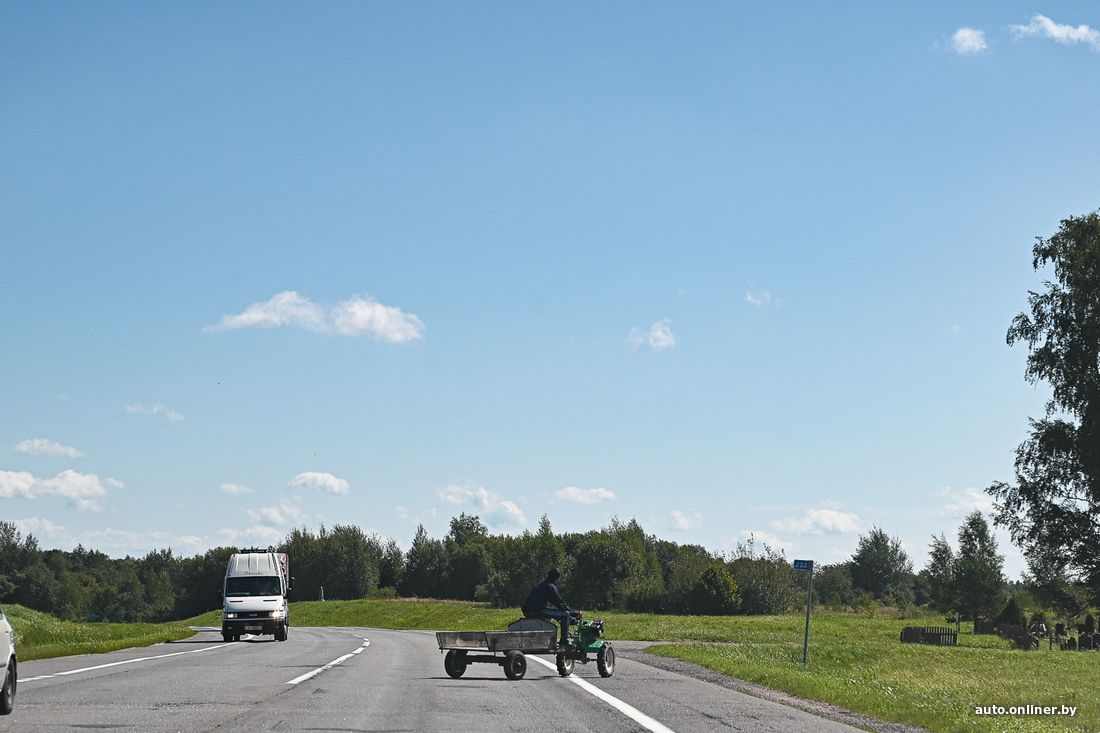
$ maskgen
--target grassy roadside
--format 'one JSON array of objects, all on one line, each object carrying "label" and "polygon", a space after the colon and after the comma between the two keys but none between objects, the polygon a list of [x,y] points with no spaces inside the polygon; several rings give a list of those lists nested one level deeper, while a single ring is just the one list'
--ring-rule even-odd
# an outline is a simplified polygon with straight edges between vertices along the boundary
[{"label": "grassy roadside", "polygon": [[38,612],[16,605],[4,605],[4,611],[16,634],[16,647],[20,661],[25,661],[78,654],[101,653],[127,648],[147,646],[163,642],[182,639],[193,635],[186,622],[177,622],[162,624],[143,624],[83,623],[62,621],[48,614]]}]

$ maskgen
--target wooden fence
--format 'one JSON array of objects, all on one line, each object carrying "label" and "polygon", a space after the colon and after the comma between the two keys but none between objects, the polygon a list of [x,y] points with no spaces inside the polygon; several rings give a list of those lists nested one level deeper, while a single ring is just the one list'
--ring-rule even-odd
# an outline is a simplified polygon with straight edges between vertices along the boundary
[{"label": "wooden fence", "polygon": [[901,643],[916,643],[932,645],[957,645],[957,633],[955,629],[948,627],[905,627],[901,632]]}]

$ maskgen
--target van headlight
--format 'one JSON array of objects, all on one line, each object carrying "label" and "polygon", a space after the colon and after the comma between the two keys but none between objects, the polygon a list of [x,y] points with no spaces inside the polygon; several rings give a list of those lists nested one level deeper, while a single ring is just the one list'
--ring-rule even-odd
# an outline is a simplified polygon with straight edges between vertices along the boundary
[{"label": "van headlight", "polygon": [[284,611],[280,610],[276,610],[271,612],[271,619],[279,619],[283,617]]},{"label": "van headlight", "polygon": [[237,613],[232,612],[228,612],[224,614],[224,618],[229,619],[234,619],[237,617]]}]

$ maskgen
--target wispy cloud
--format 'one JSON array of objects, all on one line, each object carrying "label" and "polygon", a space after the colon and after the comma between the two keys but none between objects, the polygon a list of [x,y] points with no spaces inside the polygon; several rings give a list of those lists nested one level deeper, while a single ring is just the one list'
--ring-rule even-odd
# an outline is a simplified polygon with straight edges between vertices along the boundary
[{"label": "wispy cloud", "polygon": [[583,489],[576,487],[567,487],[554,493],[554,495],[558,500],[568,502],[587,505],[596,504],[605,501],[616,501],[618,497],[611,491],[603,488]]},{"label": "wispy cloud", "polygon": [[435,508],[429,509],[423,517],[412,512],[403,506],[396,506],[395,511],[400,520],[403,522],[414,525],[422,523],[425,519],[433,520],[437,518],[438,514]]},{"label": "wispy cloud", "polygon": [[22,452],[34,455],[65,456],[72,458],[82,457],[84,454],[75,448],[70,446],[64,446],[52,440],[37,438],[22,441],[13,447],[15,451]]},{"label": "wispy cloud", "polygon": [[246,509],[245,513],[252,522],[264,524],[284,526],[292,524],[306,523],[309,519],[309,515],[301,510],[296,504],[284,499],[278,506],[262,507],[255,509]]},{"label": "wispy cloud", "polygon": [[234,495],[249,493],[253,493],[252,489],[246,486],[234,483],[227,482],[220,485],[221,491],[227,494]]},{"label": "wispy cloud", "polygon": [[967,27],[963,27],[958,29],[952,37],[952,46],[956,53],[960,55],[971,55],[980,53],[988,49],[988,45],[986,40],[984,31]]},{"label": "wispy cloud", "polygon": [[944,497],[945,501],[943,508],[944,513],[953,517],[962,516],[970,513],[976,509],[984,513],[990,512],[993,507],[993,499],[983,491],[976,488],[967,488],[959,491],[948,486],[941,489],[937,492],[939,496]]},{"label": "wispy cloud", "polygon": [[267,546],[278,544],[283,538],[284,534],[281,530],[266,525],[258,524],[245,529],[225,528],[218,530],[217,535],[219,539],[219,544],[244,546],[244,545]]},{"label": "wispy cloud", "polygon": [[436,492],[440,502],[461,505],[468,505],[475,509],[488,526],[524,527],[528,524],[525,515],[513,501],[504,499],[500,494],[497,494],[468,480],[460,484],[447,485]]},{"label": "wispy cloud", "polygon": [[67,470],[50,479],[40,479],[27,472],[0,471],[0,499],[7,498],[35,499],[44,496],[57,496],[65,499],[68,505],[81,511],[93,511],[97,512],[102,510],[101,498],[107,495],[107,486],[119,489],[124,489],[123,483],[111,478],[100,480],[96,474],[82,474],[71,470]]},{"label": "wispy cloud", "polygon": [[425,326],[415,314],[407,314],[399,308],[384,305],[371,298],[357,295],[327,310],[295,291],[285,291],[277,294],[267,301],[253,304],[240,314],[224,316],[218,324],[205,327],[204,331],[219,331],[246,328],[268,328],[287,325],[299,326],[318,333],[335,333],[349,336],[370,335],[379,340],[395,343],[404,343],[424,338]]},{"label": "wispy cloud", "polygon": [[772,295],[766,290],[759,289],[757,290],[750,290],[746,292],[746,301],[755,306],[760,307],[772,304]]},{"label": "wispy cloud", "polygon": [[785,541],[775,535],[760,531],[748,530],[740,531],[742,541],[754,540],[755,543],[766,545],[774,550],[781,550],[787,553],[795,552],[799,547],[796,543]]},{"label": "wispy cloud", "polygon": [[1092,46],[1094,50],[1100,50],[1100,31],[1094,29],[1087,25],[1081,25],[1074,27],[1067,24],[1060,24],[1043,15],[1035,14],[1027,26],[1013,24],[1010,28],[1018,38],[1029,36],[1039,36],[1049,38],[1066,45],[1073,45],[1079,43],[1085,43]]},{"label": "wispy cloud", "polygon": [[126,412],[130,414],[144,414],[155,415],[160,413],[164,413],[167,419],[172,422],[182,421],[185,418],[180,414],[166,405],[159,403],[150,404],[136,403],[125,407]]},{"label": "wispy cloud", "polygon": [[47,519],[36,516],[13,521],[21,533],[32,534],[40,540],[48,539],[40,544],[47,547],[72,548],[79,544],[117,555],[126,554],[137,555],[155,549],[172,548],[177,551],[190,552],[201,552],[215,545],[210,538],[186,535],[178,536],[155,530],[137,532],[108,528],[92,531],[79,531],[71,527],[57,524]]},{"label": "wispy cloud", "polygon": [[690,515],[675,509],[670,515],[670,519],[669,528],[673,530],[689,530],[698,529],[702,527],[703,520],[702,515],[697,513]]},{"label": "wispy cloud", "polygon": [[855,514],[842,512],[832,509],[809,509],[804,517],[795,519],[777,520],[772,522],[772,527],[780,531],[792,534],[842,534],[855,533],[859,531],[859,517]]},{"label": "wispy cloud", "polygon": [[299,473],[289,484],[290,488],[305,487],[322,493],[347,494],[349,490],[349,481],[335,477],[332,473],[310,472]]},{"label": "wispy cloud", "polygon": [[670,319],[663,319],[653,324],[648,330],[638,327],[633,328],[628,338],[634,349],[648,348],[654,351],[661,351],[676,344],[676,336],[669,327]]}]

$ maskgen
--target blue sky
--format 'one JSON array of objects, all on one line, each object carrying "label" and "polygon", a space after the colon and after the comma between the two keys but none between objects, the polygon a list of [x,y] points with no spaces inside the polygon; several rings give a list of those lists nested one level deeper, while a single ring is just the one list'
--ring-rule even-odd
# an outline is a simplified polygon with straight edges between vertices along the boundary
[{"label": "blue sky", "polygon": [[[1052,235],[1061,219],[1098,208],[1100,8],[1067,3],[877,4],[424,4],[90,4],[0,3],[0,343],[0,514],[51,547],[89,546],[116,555],[277,541],[293,526],[352,523],[408,544],[419,521],[438,537],[458,511],[477,512],[495,533],[534,528],[544,512],[558,531],[582,531],[634,516],[655,535],[727,551],[750,535],[820,563],[844,559],[873,524],[901,538],[921,568],[930,534],[953,533],[992,481],[1012,479],[1013,452],[1047,395],[1022,379],[1026,349],[1006,347],[1005,330],[1043,278],[1029,268],[1033,237]],[[1013,576],[1024,564],[1001,535]]]}]

